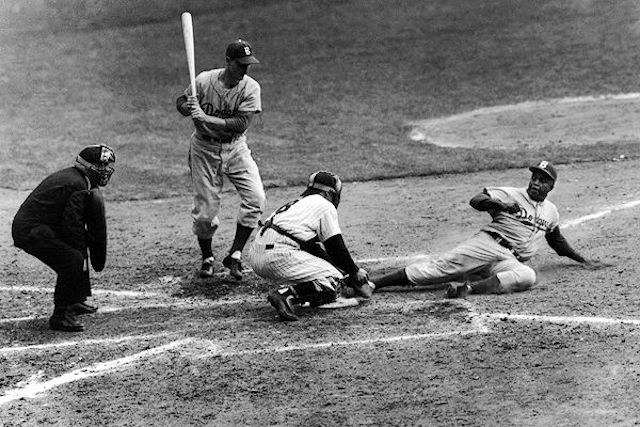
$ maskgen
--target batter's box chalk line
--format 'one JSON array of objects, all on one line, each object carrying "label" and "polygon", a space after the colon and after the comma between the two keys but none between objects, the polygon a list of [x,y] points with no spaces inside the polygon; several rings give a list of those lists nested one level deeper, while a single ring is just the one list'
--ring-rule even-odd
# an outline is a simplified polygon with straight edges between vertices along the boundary
[{"label": "batter's box chalk line", "polygon": [[124,369],[138,362],[178,348],[189,343],[192,339],[183,339],[137,353],[133,355],[109,361],[97,363],[86,367],[77,369],[43,382],[39,381],[38,377],[33,378],[31,381],[21,387],[12,389],[5,392],[0,398],[0,406],[19,399],[28,398],[35,398],[44,393],[58,386]]},{"label": "batter's box chalk line", "polygon": [[179,333],[160,333],[156,334],[124,336],[110,338],[90,339],[78,341],[67,341],[52,343],[28,345],[26,346],[16,346],[0,348],[0,355],[9,355],[17,353],[26,352],[46,351],[47,350],[68,347],[93,346],[100,345],[117,345],[133,341],[146,341],[160,338],[164,338]]}]

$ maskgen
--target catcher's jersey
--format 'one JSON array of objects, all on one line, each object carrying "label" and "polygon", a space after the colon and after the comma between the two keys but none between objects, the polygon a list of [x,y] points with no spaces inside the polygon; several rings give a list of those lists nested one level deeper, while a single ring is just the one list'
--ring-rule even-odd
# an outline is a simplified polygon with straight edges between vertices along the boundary
[{"label": "catcher's jersey", "polygon": [[556,206],[548,200],[537,202],[530,198],[525,188],[501,187],[488,187],[484,190],[494,199],[506,203],[517,202],[521,208],[520,212],[513,214],[502,211],[490,211],[493,221],[480,229],[484,231],[496,232],[504,236],[523,259],[530,259],[538,249],[545,234],[559,225],[559,216]]},{"label": "catcher's jersey", "polygon": [[274,224],[287,231],[297,238],[303,241],[308,241],[317,237],[322,242],[338,234],[342,234],[339,224],[337,211],[334,205],[322,196],[317,194],[313,194],[296,200],[286,204],[275,211],[271,216]]},{"label": "catcher's jersey", "polygon": [[[196,91],[200,105],[205,114],[224,119],[232,117],[241,112],[251,112],[258,113],[262,112],[261,99],[261,88],[258,82],[246,74],[239,83],[231,88],[226,88],[219,79],[220,75],[225,69],[221,68],[201,72],[196,78]],[[237,134],[227,131],[215,130],[207,127],[206,129],[197,129],[206,136],[218,137],[224,141],[230,141],[244,134]],[[191,91],[189,86],[185,91],[185,95],[189,95]]]}]

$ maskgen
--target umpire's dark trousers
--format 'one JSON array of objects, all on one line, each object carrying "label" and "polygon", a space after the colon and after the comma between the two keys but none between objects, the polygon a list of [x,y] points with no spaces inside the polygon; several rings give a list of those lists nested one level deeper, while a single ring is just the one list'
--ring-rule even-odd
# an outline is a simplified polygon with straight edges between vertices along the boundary
[{"label": "umpire's dark trousers", "polygon": [[54,296],[54,304],[56,308],[60,309],[78,302],[84,302],[87,296],[91,296],[89,273],[85,255],[80,250],[76,249],[57,237],[54,231],[48,225],[38,225],[26,236],[19,236],[14,233],[14,245],[40,260],[57,273],[57,278]]}]

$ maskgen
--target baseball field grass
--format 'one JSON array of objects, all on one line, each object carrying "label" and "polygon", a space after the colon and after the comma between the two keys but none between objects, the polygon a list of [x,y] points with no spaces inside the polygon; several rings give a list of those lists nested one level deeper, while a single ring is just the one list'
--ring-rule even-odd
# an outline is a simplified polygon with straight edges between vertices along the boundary
[{"label": "baseball field grass", "polygon": [[520,167],[544,155],[559,163],[610,159],[623,154],[630,158],[640,155],[637,141],[571,146],[543,140],[537,147],[505,149],[451,149],[409,139],[407,122],[459,113],[483,107],[563,97],[640,92],[639,9],[635,1],[482,1],[408,0],[212,2],[109,1],[28,2],[8,0],[1,3],[0,90],[5,101],[0,106],[0,174],[4,188],[29,189],[44,175],[67,164],[86,143],[108,143],[118,152],[118,170],[107,198],[140,199],[184,194],[188,189],[186,153],[191,124],[174,110],[174,100],[189,83],[178,15],[185,9],[193,11],[197,71],[222,65],[225,44],[240,36],[252,42],[261,63],[249,71],[262,84],[264,112],[249,130],[249,142],[267,185],[300,184],[311,170],[329,169],[349,180],[360,180]]}]

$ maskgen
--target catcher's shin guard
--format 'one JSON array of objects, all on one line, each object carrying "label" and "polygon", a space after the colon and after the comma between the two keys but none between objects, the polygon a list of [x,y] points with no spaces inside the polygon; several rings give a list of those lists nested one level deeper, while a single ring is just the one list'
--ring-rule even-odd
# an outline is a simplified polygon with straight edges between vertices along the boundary
[{"label": "catcher's shin guard", "polygon": [[314,307],[332,302],[337,298],[337,288],[333,282],[329,283],[322,282],[315,280],[316,281],[297,283],[289,287],[297,303],[301,304],[308,303]]}]

